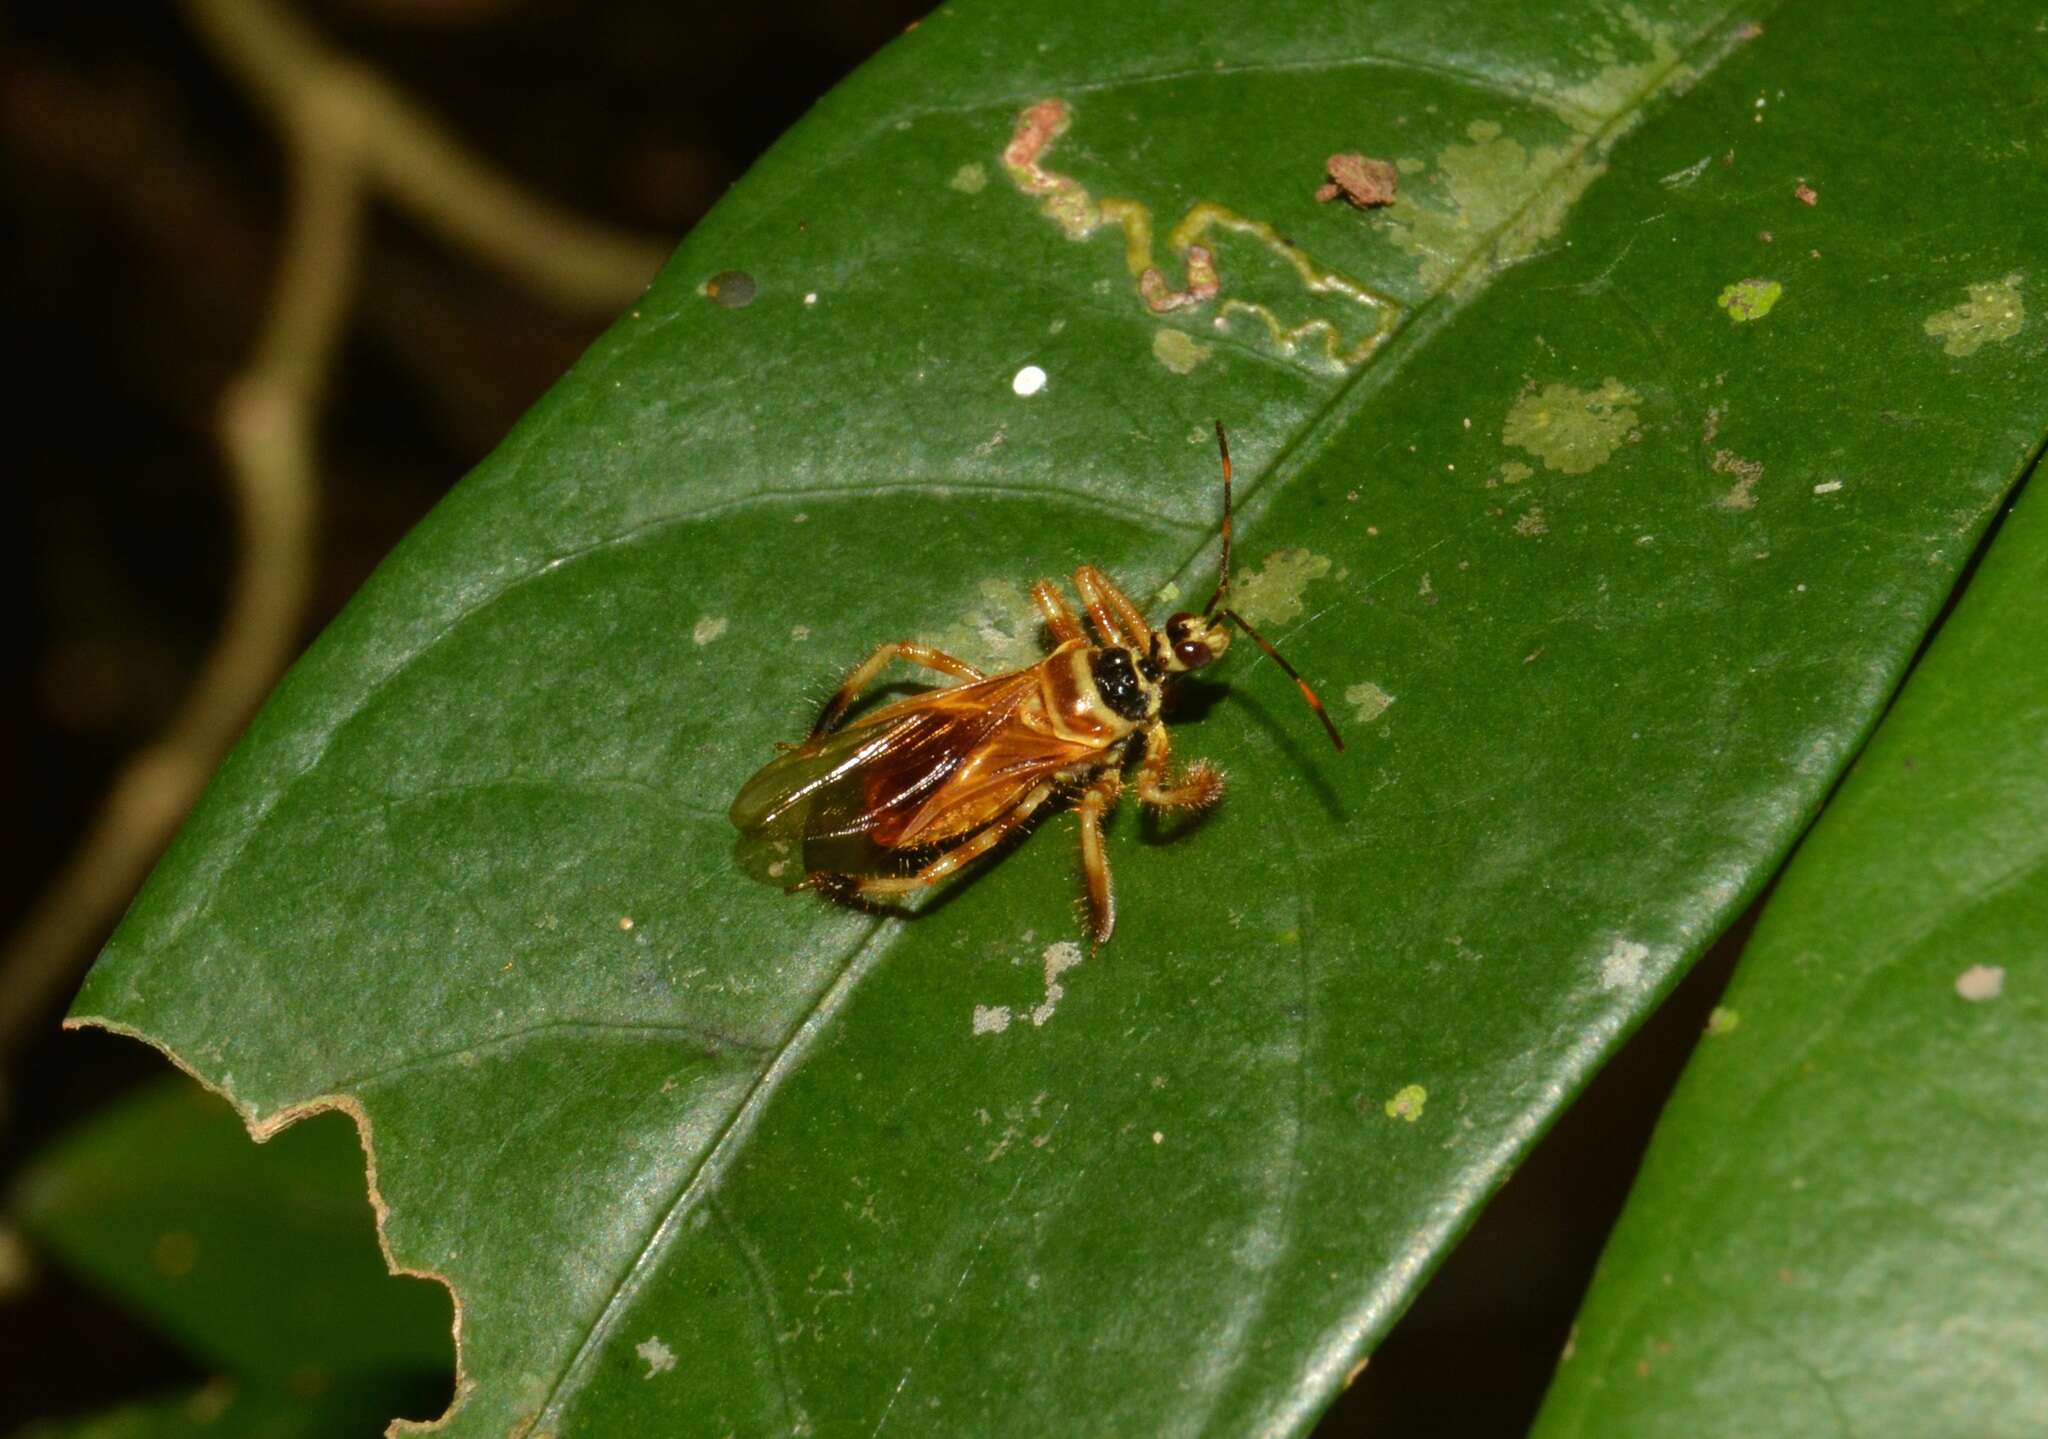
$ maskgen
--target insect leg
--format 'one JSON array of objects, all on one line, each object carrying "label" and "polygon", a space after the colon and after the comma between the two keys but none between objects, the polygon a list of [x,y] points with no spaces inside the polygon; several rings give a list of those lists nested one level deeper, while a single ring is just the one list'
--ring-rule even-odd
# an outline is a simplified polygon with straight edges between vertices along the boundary
[{"label": "insect leg", "polygon": [[1074,582],[1106,644],[1144,650],[1150,630],[1137,606],[1099,569],[1091,565],[1083,565],[1075,571]]},{"label": "insect leg", "polygon": [[840,879],[829,876],[812,876],[818,882],[809,887],[825,888],[842,887],[864,897],[908,893],[939,881],[993,847],[1030,817],[1054,791],[1054,785],[1048,780],[1028,791],[1011,810],[966,841],[946,851],[914,873],[903,876],[863,876]]},{"label": "insect leg", "polygon": [[1168,782],[1166,772],[1171,747],[1165,724],[1154,721],[1145,732],[1144,752],[1137,776],[1138,795],[1142,803],[1160,809],[1200,809],[1214,803],[1223,792],[1223,776],[1206,761],[1198,761],[1189,767],[1176,782]]},{"label": "insect leg", "polygon": [[1032,595],[1055,646],[1073,640],[1086,638],[1082,625],[1050,581],[1042,579],[1033,584]]},{"label": "insect leg", "polygon": [[850,705],[892,658],[899,658],[970,683],[986,678],[981,670],[933,647],[913,641],[883,643],[864,661],[850,673],[824,709],[811,733],[812,739],[831,730]]},{"label": "insect leg", "polygon": [[1080,826],[1081,857],[1087,887],[1094,941],[1097,946],[1107,943],[1114,929],[1115,907],[1111,877],[1102,840],[1102,823],[1108,812],[1115,804],[1122,786],[1121,773],[1113,768],[1106,768],[1083,792],[1077,804]]}]

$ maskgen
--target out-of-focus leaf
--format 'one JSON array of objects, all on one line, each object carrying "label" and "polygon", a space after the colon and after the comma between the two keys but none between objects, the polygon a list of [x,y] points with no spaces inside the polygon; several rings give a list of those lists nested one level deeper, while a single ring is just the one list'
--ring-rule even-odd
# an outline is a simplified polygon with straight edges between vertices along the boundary
[{"label": "out-of-focus leaf", "polygon": [[1676,1095],[1587,1302],[1574,1357],[1562,1369],[1537,1432],[1541,1439],[1778,1434],[2033,1436],[2048,1432],[2048,899],[2048,510],[2048,500],[2029,493],[2006,523],[1972,585],[1768,905],[1706,1044]]},{"label": "out-of-focus leaf", "polygon": [[[225,769],[89,981],[76,1012],[172,1050],[267,1129],[338,1095],[369,1116],[392,1252],[460,1294],[462,1390],[447,1433],[1290,1433],[1306,1427],[1526,1145],[1773,868],[1867,728],[2040,430],[2048,379],[2029,302],[2048,232],[2020,221],[2040,176],[2032,11],[2010,4],[1913,11],[1825,3],[1756,12],[1689,0],[1561,11],[1471,0],[1442,6],[947,6],[818,106],[688,240],[652,291],[405,544],[287,681]],[[906,921],[786,897],[735,866],[725,806],[849,664],[878,641],[915,635],[999,667],[1035,654],[1028,581],[1093,560],[1163,607],[1214,583],[1214,416],[1230,422],[1242,479],[1236,601],[1322,688],[1353,744],[1341,759],[1250,646],[1182,698],[1178,746],[1228,767],[1233,790],[1205,824],[1169,840],[1126,812],[1110,838],[1123,912],[1116,943],[1081,964],[1071,817],[1060,817]],[[1313,199],[1330,154],[1394,159],[1401,195],[1374,213]]]},{"label": "out-of-focus leaf", "polygon": [[311,1395],[263,1386],[247,1388],[222,1380],[186,1394],[135,1402],[90,1415],[35,1423],[16,1433],[15,1439],[348,1439],[377,1431],[380,1404],[388,1407],[393,1401],[390,1385],[364,1385],[359,1376],[348,1390]]},{"label": "out-of-focus leaf", "polygon": [[164,1082],[98,1114],[43,1153],[22,1176],[9,1204],[24,1231],[49,1255],[148,1319],[204,1362],[245,1380],[266,1380],[311,1395],[376,1374],[429,1375],[449,1362],[450,1305],[438,1286],[391,1277],[379,1256],[372,1216],[364,1202],[363,1154],[350,1125],[337,1117],[302,1125],[258,1149],[227,1105],[181,1078]]}]

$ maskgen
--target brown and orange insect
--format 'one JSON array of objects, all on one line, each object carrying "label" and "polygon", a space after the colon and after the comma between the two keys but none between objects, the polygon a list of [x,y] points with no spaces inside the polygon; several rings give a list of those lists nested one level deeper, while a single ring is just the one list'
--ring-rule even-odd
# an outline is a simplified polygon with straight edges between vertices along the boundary
[{"label": "brown and orange insect", "polygon": [[[805,878],[794,886],[863,898],[907,893],[939,881],[994,847],[1061,791],[1077,793],[1081,849],[1095,941],[1107,942],[1115,924],[1114,898],[1101,829],[1124,786],[1124,769],[1135,741],[1141,752],[1134,781],[1140,803],[1165,811],[1195,811],[1211,806],[1222,794],[1223,776],[1204,760],[1169,778],[1170,741],[1161,711],[1174,677],[1210,665],[1229,649],[1232,624],[1243,631],[1293,679],[1340,751],[1342,740],[1315,692],[1269,642],[1227,604],[1232,530],[1231,467],[1225,432],[1217,422],[1224,494],[1219,585],[1202,613],[1176,612],[1157,630],[1102,570],[1084,564],[1073,575],[1094,639],[1049,580],[1035,582],[1031,593],[1054,647],[1041,662],[996,676],[914,640],[884,643],[846,677],[803,744],[788,748],[744,784],[729,813],[742,834],[800,840]],[[850,706],[891,659],[902,659],[961,681],[897,701],[840,725]]]}]

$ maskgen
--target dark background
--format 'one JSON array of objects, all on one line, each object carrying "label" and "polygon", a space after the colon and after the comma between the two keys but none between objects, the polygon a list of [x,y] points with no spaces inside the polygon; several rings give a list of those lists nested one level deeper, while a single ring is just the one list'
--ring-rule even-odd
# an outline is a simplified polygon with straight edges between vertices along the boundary
[{"label": "dark background", "polygon": [[[4,508],[7,702],[0,706],[0,921],[12,927],[72,851],[125,757],[164,727],[220,623],[235,540],[213,423],[222,388],[246,362],[270,296],[286,178],[273,129],[195,39],[177,7],[43,2],[0,12],[0,275],[11,371]],[[375,67],[469,146],[539,195],[595,220],[671,245],[812,102],[925,10],[916,0],[780,0],[712,10],[656,0],[301,0],[296,9],[336,48]],[[1319,1435],[1515,1435],[1531,1419],[1655,1116],[1733,960],[1724,943],[1623,1054],[1520,1171],[1318,1430]],[[322,414],[316,594],[302,640],[327,622],[384,554],[595,336],[607,316],[566,314],[446,247],[385,206],[372,224],[345,343]],[[205,1370],[57,1268],[32,1263],[10,1283],[0,1275],[0,1433],[33,1416],[75,1413],[203,1381]],[[60,1000],[0,1064],[0,1190],[28,1156],[95,1107],[164,1069],[153,1050],[103,1033],[59,1034]]]}]

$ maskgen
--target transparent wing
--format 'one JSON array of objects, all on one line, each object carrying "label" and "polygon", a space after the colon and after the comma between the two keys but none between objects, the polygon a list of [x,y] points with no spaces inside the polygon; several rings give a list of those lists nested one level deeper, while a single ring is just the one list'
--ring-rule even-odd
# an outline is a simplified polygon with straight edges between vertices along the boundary
[{"label": "transparent wing", "polygon": [[1046,741],[1011,723],[1019,703],[1037,682],[1035,670],[1025,671],[911,697],[777,757],[745,784],[729,811],[741,833],[768,839],[784,849],[800,845],[804,870],[856,875],[904,872],[917,864],[910,851],[960,838],[1000,815],[1045,774],[1086,754],[1070,745]]}]

